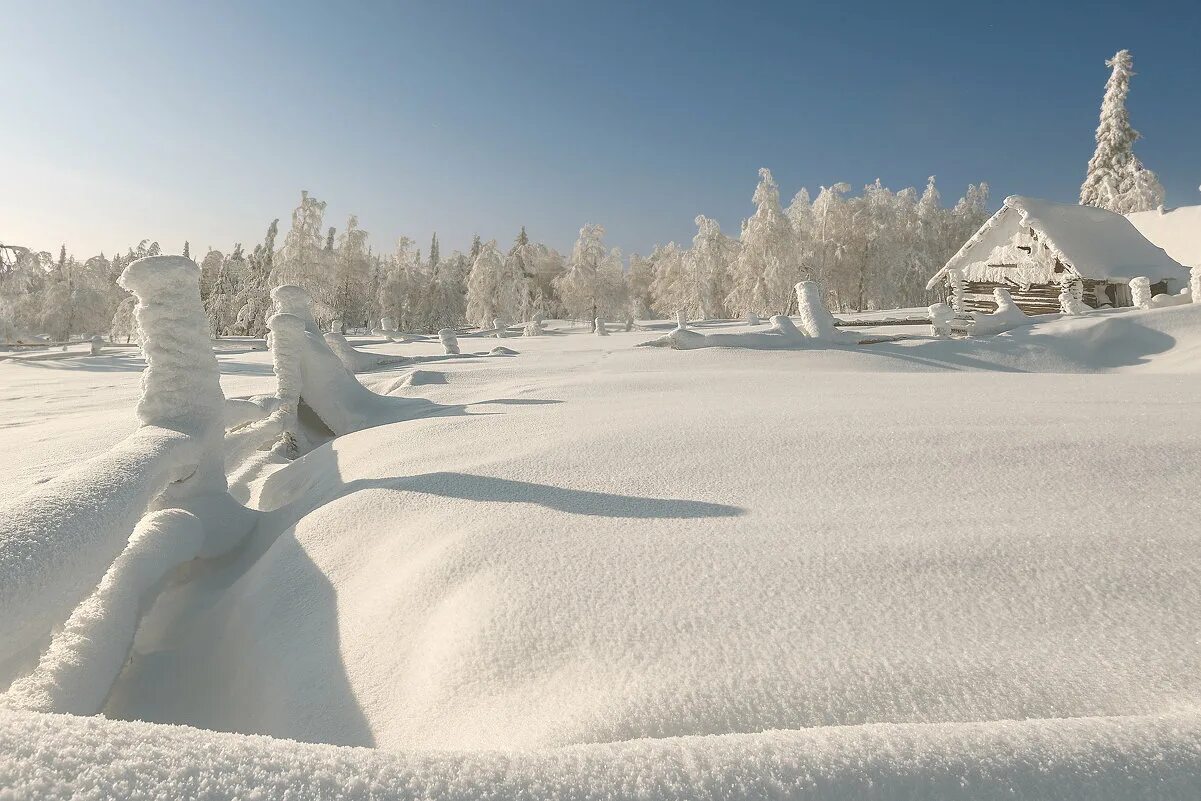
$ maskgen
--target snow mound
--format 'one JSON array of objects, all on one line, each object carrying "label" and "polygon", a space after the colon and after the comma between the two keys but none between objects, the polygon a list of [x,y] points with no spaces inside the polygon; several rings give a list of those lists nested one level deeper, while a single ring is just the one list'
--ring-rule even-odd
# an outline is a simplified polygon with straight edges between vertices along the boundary
[{"label": "snow mound", "polygon": [[81,798],[327,799],[333,801],[420,798],[435,801],[476,801],[482,798],[572,798],[580,801],[634,799],[747,801],[766,798],[842,801],[969,801],[1086,798],[1095,801],[1194,799],[1201,776],[1201,738],[1196,715],[1155,718],[1008,722],[988,725],[880,726],[617,743],[539,752],[434,752],[394,754],[102,719],[0,711],[0,784],[16,798],[62,801]]},{"label": "snow mound", "polygon": [[1159,210],[1133,213],[1126,215],[1132,224],[1149,240],[1157,246],[1164,249],[1171,257],[1182,264],[1190,267],[1201,266],[1201,204],[1166,210]]}]

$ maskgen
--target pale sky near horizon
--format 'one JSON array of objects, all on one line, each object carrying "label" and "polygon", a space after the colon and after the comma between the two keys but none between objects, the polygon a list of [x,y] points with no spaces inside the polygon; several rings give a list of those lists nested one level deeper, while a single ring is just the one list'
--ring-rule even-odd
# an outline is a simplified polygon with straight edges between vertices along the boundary
[{"label": "pale sky near horizon", "polygon": [[401,233],[425,246],[436,229],[445,252],[466,247],[473,232],[507,244],[524,224],[533,238],[567,251],[583,222],[604,223],[609,244],[646,253],[655,242],[691,240],[695,214],[713,215],[731,235],[750,211],[759,166],[772,168],[786,201],[798,190],[845,180],[857,188],[877,177],[896,190],[936,175],[945,203],[953,203],[969,182],[989,181],[993,205],[1014,192],[1074,202],[1091,149],[1109,56],[1122,47],[1132,49],[1136,73],[1129,105],[1143,163],[1161,175],[1170,205],[1201,204],[1201,74],[1197,52],[1201,3],[933,3],[648,3],[620,2],[238,3],[76,2],[5,4],[5,46],[0,49],[0,147],[6,156],[0,195],[0,241],[54,251],[63,242],[79,257],[125,249],[142,238],[158,239],[166,252],[256,243],[273,217],[285,228],[302,188],[328,202],[326,224],[341,227],[356,212],[375,249],[390,250]]}]

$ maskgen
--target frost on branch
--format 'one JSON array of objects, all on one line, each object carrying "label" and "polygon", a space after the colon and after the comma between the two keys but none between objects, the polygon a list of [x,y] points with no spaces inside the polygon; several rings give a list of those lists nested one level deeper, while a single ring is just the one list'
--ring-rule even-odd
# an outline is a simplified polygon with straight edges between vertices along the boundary
[{"label": "frost on branch", "polygon": [[438,335],[444,349],[445,355],[458,355],[460,351],[456,333],[452,328],[444,328],[439,331]]},{"label": "frost on branch", "polygon": [[224,398],[220,385],[218,364],[212,350],[207,320],[199,295],[199,269],[193,261],[179,256],[153,256],[138,260],[126,267],[119,280],[120,285],[136,295],[138,302],[134,311],[147,364],[141,379],[142,394],[137,407],[137,414],[142,423],[185,433],[200,440],[202,453],[196,472],[172,493],[177,497],[226,491],[226,483],[222,454]]},{"label": "frost on branch", "polygon": [[1132,279],[1129,284],[1132,292],[1132,298],[1134,306],[1140,309],[1149,309],[1151,306],[1151,295],[1150,282],[1147,277],[1137,277]]},{"label": "frost on branch", "polygon": [[952,333],[952,325],[955,315],[954,310],[945,303],[936,303],[928,307],[928,312],[931,323],[931,335],[940,338],[949,338]]}]

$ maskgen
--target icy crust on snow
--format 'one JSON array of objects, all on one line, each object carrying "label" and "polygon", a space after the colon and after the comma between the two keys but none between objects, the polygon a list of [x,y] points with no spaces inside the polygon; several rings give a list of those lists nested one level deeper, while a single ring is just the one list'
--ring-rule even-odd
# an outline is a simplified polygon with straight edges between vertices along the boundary
[{"label": "icy crust on snow", "polygon": [[101,719],[0,711],[0,795],[54,801],[84,798],[231,801],[245,799],[356,801],[421,798],[433,801],[477,801],[481,799],[533,799],[699,801],[773,798],[803,801],[1039,801],[1074,798],[1096,801],[1193,801],[1201,777],[1201,736],[1195,714],[1152,718],[1059,720],[925,726],[878,726],[625,742],[529,752],[413,752],[398,754]]},{"label": "icy crust on snow", "polygon": [[73,468],[22,497],[0,507],[0,688],[7,684],[20,669],[35,661],[52,628],[61,625],[78,603],[92,590],[122,549],[151,502],[171,483],[193,473],[199,451],[194,440],[179,432],[147,425],[108,451]]},{"label": "icy crust on snow", "polygon": [[130,539],[128,547],[117,557],[94,592],[73,611],[62,630],[56,633],[34,672],[17,679],[0,698],[0,706],[35,711],[89,715],[99,712],[113,683],[126,660],[143,607],[149,603],[152,589],[173,569],[197,556],[203,543],[204,532],[194,515],[176,509],[155,512],[141,520]]},{"label": "icy crust on snow", "polygon": [[[930,281],[927,288],[934,290],[950,269],[960,269],[970,281],[1003,281],[1008,278],[1044,283],[1050,280],[1049,265],[1024,253],[1020,256],[1007,249],[1014,236],[1027,229],[1035,229],[1039,243],[1047,245],[1051,254],[1072,268],[1080,277],[1098,280],[1126,281],[1140,275],[1150,276],[1154,281],[1169,280],[1176,282],[1178,288],[1187,284],[1189,272],[1161,249],[1146,239],[1127,217],[1103,209],[1015,195],[1006,198],[1001,209],[980,228]],[[997,256],[1014,259],[1019,269],[990,267]]]}]

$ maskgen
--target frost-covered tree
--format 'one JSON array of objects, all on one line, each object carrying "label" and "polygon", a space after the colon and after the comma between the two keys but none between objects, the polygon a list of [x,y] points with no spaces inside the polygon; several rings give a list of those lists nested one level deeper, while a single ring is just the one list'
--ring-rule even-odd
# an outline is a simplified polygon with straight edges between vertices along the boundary
[{"label": "frost-covered tree", "polygon": [[636,252],[630,256],[627,274],[627,283],[630,305],[630,315],[635,319],[648,319],[654,316],[653,286],[655,277],[655,266],[653,261],[643,257]]},{"label": "frost-covered tree", "polygon": [[744,224],[740,240],[740,250],[733,266],[731,278],[732,288],[725,302],[735,314],[783,312],[791,307],[794,297],[794,284],[806,275],[798,256],[796,237],[791,223],[781,208],[779,189],[769,169],[763,168],[759,170],[760,180],[753,197],[757,211]]},{"label": "frost-covered tree", "polygon": [[686,251],[674,242],[670,242],[666,245],[656,245],[650,257],[654,278],[651,288],[655,308],[666,310],[682,310],[686,315],[691,311],[690,304],[694,299],[693,286],[689,279],[686,261]]},{"label": "frost-covered tree", "polygon": [[513,259],[505,259],[494,240],[483,245],[470,271],[467,281],[467,308],[466,313],[468,321],[483,328],[488,327],[497,319],[507,322],[519,321],[528,307],[529,288],[527,278]]},{"label": "frost-covered tree", "polygon": [[694,307],[702,319],[722,318],[726,316],[725,300],[729,293],[730,268],[738,256],[739,244],[723,234],[717,221],[699,214],[694,221],[699,229],[686,256],[686,270],[692,286],[692,298],[689,308]]},{"label": "frost-covered tree", "polygon": [[[323,249],[323,220],[326,204],[309,195],[308,190],[303,190],[300,203],[293,212],[291,228],[284,239],[279,257],[273,262],[274,272],[269,282],[274,286],[291,284],[304,287],[315,300],[329,295],[324,267],[330,266],[328,260],[322,257]],[[333,228],[329,230],[331,240],[328,244],[332,245]]]},{"label": "frost-covered tree", "polygon": [[1095,135],[1096,149],[1089,163],[1080,194],[1080,204],[1109,209],[1122,214],[1153,209],[1163,203],[1163,189],[1154,173],[1144,167],[1133,152],[1133,145],[1141,136],[1131,125],[1126,103],[1133,71],[1133,60],[1129,50],[1121,50],[1105,64],[1113,69],[1106,85],[1100,113],[1100,121]]},{"label": "frost-covered tree", "polygon": [[581,228],[568,263],[566,272],[555,281],[555,288],[566,311],[572,318],[593,321],[599,316],[609,318],[622,315],[626,297],[625,284],[619,253],[606,251],[603,241],[605,230],[602,225],[588,224]]},{"label": "frost-covered tree", "polygon": [[369,294],[369,284],[371,257],[367,247],[368,232],[359,228],[357,216],[351,214],[345,230],[339,239],[335,263],[334,288],[330,305],[335,319],[342,321],[342,334],[348,324],[368,324],[370,310],[366,302]]}]

